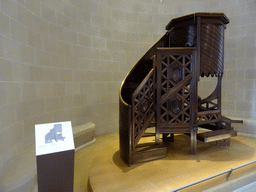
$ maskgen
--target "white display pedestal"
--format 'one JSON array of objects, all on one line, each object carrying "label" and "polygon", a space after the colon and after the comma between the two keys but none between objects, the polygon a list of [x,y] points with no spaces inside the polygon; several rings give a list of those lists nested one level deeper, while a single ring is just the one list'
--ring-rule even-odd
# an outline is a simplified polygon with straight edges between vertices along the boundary
[{"label": "white display pedestal", "polygon": [[37,164],[38,191],[39,192],[73,192],[74,174],[74,158],[75,150],[72,130],[71,121],[67,122],[63,122],[44,124],[35,125],[36,156]]}]

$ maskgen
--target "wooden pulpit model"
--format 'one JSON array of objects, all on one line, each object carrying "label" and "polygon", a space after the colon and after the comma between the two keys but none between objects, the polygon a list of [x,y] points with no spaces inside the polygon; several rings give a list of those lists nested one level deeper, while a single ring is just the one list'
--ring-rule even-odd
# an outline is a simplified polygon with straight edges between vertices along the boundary
[{"label": "wooden pulpit model", "polygon": [[[129,166],[134,163],[146,161],[165,157],[167,151],[164,143],[172,140],[175,134],[180,134],[182,133],[190,135],[191,145],[191,153],[196,154],[197,139],[204,142],[220,141],[228,146],[232,136],[236,136],[237,132],[233,130],[231,123],[242,123],[242,121],[230,119],[221,115],[221,84],[223,72],[224,52],[224,31],[230,20],[222,13],[196,13],[176,18],[170,21],[166,27],[167,32],[146,52],[130,71],[122,83],[119,92],[119,135],[120,153],[122,158]],[[217,85],[214,91],[207,98],[201,99],[198,95],[198,82],[200,77],[217,77]],[[155,142],[153,146],[144,147],[142,151],[138,149],[138,141],[145,136],[155,136]],[[145,133],[146,129],[150,127],[155,127],[155,133]],[[210,131],[203,133],[198,133],[198,127],[206,128]],[[161,134],[163,142],[159,142]]]}]

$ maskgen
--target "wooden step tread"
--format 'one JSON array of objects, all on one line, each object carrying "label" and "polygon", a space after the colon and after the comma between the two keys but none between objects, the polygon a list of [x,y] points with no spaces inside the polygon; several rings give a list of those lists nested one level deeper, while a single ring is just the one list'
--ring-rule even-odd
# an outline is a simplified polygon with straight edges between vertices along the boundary
[{"label": "wooden step tread", "polygon": [[236,136],[237,136],[237,131],[231,130],[223,129],[221,130],[211,131],[198,134],[197,137],[197,139],[203,142],[210,142],[226,139]]},{"label": "wooden step tread", "polygon": [[243,120],[233,120],[228,118],[224,116],[222,116],[222,122],[229,123],[238,123],[243,124]]}]

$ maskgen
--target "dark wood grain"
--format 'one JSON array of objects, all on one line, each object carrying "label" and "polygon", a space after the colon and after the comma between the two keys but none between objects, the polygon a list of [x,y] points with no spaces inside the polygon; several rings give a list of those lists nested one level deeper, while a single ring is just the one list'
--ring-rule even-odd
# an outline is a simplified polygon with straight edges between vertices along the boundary
[{"label": "dark wood grain", "polygon": [[[130,167],[132,163],[141,162],[165,157],[166,147],[161,145],[162,143],[160,137],[162,134],[164,142],[174,141],[174,134],[181,133],[190,135],[191,145],[191,154],[196,154],[197,143],[197,139],[206,142],[221,140],[226,147],[230,144],[230,137],[237,135],[230,123],[242,123],[242,120],[231,120],[221,115],[221,88],[224,65],[224,31],[230,20],[222,13],[199,13],[192,14],[172,19],[166,27],[167,32],[143,55],[129,72],[122,83],[119,93],[120,107],[120,121],[119,125],[120,147],[121,155],[124,160]],[[211,77],[218,78],[217,84],[215,89],[207,98],[201,98],[198,94],[198,80],[203,77]],[[145,137],[155,137],[155,143],[140,143],[140,138]],[[210,130],[212,132],[201,134],[197,134],[199,126]],[[155,133],[145,133],[148,127],[155,126]],[[143,146],[143,150],[138,150],[139,146]],[[171,134],[171,139],[167,139],[169,134]]]}]

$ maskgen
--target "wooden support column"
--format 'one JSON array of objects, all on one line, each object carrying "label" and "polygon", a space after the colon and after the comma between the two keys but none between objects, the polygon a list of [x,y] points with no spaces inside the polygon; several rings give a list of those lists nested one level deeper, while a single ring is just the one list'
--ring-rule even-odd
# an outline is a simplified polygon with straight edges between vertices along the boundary
[{"label": "wooden support column", "polygon": [[[161,94],[159,90],[158,90],[161,85],[161,81],[160,83],[159,77],[161,77],[161,73],[160,66],[157,65],[160,63],[160,59],[158,55],[157,54],[157,58],[156,56],[154,60],[155,62],[154,66],[155,65],[157,70],[156,75],[156,106],[160,105],[160,100]],[[160,117],[161,111],[159,107],[156,107],[156,124],[155,133],[156,131],[155,142],[157,144],[159,144],[160,138]]]},{"label": "wooden support column", "polygon": [[[217,86],[218,84],[217,93],[217,100],[218,110],[220,110],[219,115],[218,113],[218,118],[219,120],[218,125],[217,125],[220,130],[222,126],[222,122],[221,107],[221,96],[222,80],[222,76],[218,76],[218,81]],[[230,125],[229,123],[230,126],[227,126],[228,129],[231,129],[231,123]]]},{"label": "wooden support column", "polygon": [[200,72],[200,35],[201,21],[201,17],[197,17],[196,21],[197,25],[197,49],[195,54],[193,54],[192,72],[191,91],[191,109],[190,114],[191,122],[190,120],[191,142],[191,153],[192,155],[196,155],[197,145],[197,135],[198,127],[197,123],[198,103],[198,84]]}]

